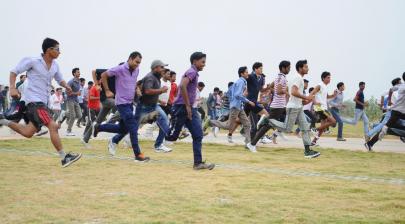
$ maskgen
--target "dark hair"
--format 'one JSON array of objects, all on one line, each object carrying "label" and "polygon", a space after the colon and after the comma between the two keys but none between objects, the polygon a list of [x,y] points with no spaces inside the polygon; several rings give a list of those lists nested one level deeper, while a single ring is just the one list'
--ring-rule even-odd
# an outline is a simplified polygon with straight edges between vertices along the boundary
[{"label": "dark hair", "polygon": [[45,38],[43,41],[42,46],[43,53],[46,53],[47,49],[54,47],[59,44],[59,42],[53,39],[49,38]]},{"label": "dark hair", "polygon": [[219,95],[224,93],[223,92],[223,91],[220,90],[218,93]]},{"label": "dark hair", "polygon": [[120,62],[118,65],[120,66],[121,65],[125,64],[125,62]]},{"label": "dark hair", "polygon": [[79,78],[80,82],[85,82],[85,78],[80,78],[80,80]]},{"label": "dark hair", "polygon": [[170,77],[173,77],[171,76],[176,75],[176,72],[172,71],[170,71]]},{"label": "dark hair", "polygon": [[60,87],[56,88],[56,91],[63,90],[61,89],[63,88]]},{"label": "dark hair", "polygon": [[310,82],[306,79],[304,79],[304,83],[308,83]]},{"label": "dark hair", "polygon": [[331,75],[330,72],[324,71],[321,75],[321,79],[322,81],[326,78]]},{"label": "dark hair", "polygon": [[361,85],[365,85],[365,82],[361,81],[360,83],[359,81],[359,88]]},{"label": "dark hair", "polygon": [[309,92],[312,92],[314,89],[314,87],[310,87],[309,90]]},{"label": "dark hair", "polygon": [[77,70],[81,70],[80,69],[76,67],[77,68],[73,68],[72,71],[72,76]]},{"label": "dark hair", "polygon": [[23,74],[23,75],[20,76],[20,80],[24,78],[25,77],[27,76]]},{"label": "dark hair", "polygon": [[206,54],[205,54],[201,52],[193,52],[195,53],[191,54],[190,58],[190,62],[192,65],[194,61],[199,60],[203,58],[206,58]]},{"label": "dark hair", "polygon": [[398,78],[393,79],[391,83],[392,83],[392,86],[394,86],[400,83],[401,79],[401,78],[398,77]]},{"label": "dark hair", "polygon": [[140,54],[139,52],[135,51],[136,52],[132,52],[129,56],[128,61],[130,59],[134,59],[138,57],[141,58],[142,58],[141,52]]},{"label": "dark hair", "polygon": [[170,72],[170,69],[166,68],[164,68],[163,72],[165,73]]},{"label": "dark hair", "polygon": [[238,70],[238,74],[240,78],[241,74],[247,70],[247,67],[246,66],[242,66],[244,67],[240,67]]},{"label": "dark hair", "polygon": [[252,67],[253,71],[256,71],[254,70],[261,68],[259,67],[263,67],[263,64],[260,62],[255,62]]},{"label": "dark hair", "polygon": [[234,83],[235,82],[229,82],[228,84],[228,88],[232,86]]},{"label": "dark hair", "polygon": [[303,66],[307,64],[307,60],[299,60],[296,64],[296,70],[299,71],[299,69],[305,67]]},{"label": "dark hair", "polygon": [[337,85],[338,90],[342,85],[343,87],[344,83],[343,82],[339,82]]},{"label": "dark hair", "polygon": [[217,92],[221,90],[217,87],[215,87],[214,90],[214,92]]},{"label": "dark hair", "polygon": [[402,78],[405,82],[405,71],[402,76]]},{"label": "dark hair", "polygon": [[93,81],[89,81],[88,84],[89,85],[93,85],[95,83]]},{"label": "dark hair", "polygon": [[204,82],[198,82],[198,86],[201,87],[205,87],[205,86]]},{"label": "dark hair", "polygon": [[282,68],[286,68],[292,64],[288,61],[281,61],[279,65],[279,69],[281,72]]}]

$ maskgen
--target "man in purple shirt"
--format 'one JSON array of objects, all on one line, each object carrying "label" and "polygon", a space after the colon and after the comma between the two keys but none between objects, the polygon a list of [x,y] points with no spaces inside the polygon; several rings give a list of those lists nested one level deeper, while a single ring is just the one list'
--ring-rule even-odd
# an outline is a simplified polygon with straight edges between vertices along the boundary
[{"label": "man in purple shirt", "polygon": [[141,54],[138,52],[134,52],[130,54],[127,62],[123,64],[110,69],[102,73],[101,78],[103,87],[104,87],[107,99],[113,97],[114,93],[109,89],[108,82],[108,77],[115,77],[115,87],[116,91],[115,96],[115,103],[121,117],[119,124],[109,124],[111,123],[100,125],[96,124],[94,127],[94,137],[97,137],[98,132],[104,132],[117,133],[112,140],[114,142],[119,142],[125,135],[129,133],[135,158],[135,161],[146,162],[150,160],[150,157],[145,157],[140,148],[138,142],[137,132],[139,125],[133,113],[133,102],[135,94],[138,74],[139,74],[139,69],[138,67],[141,62],[142,58]]},{"label": "man in purple shirt", "polygon": [[196,52],[191,55],[190,60],[192,65],[190,69],[186,71],[181,80],[178,93],[176,98],[174,101],[172,110],[175,121],[174,121],[170,135],[166,136],[166,140],[171,141],[176,141],[184,124],[190,131],[193,139],[194,169],[196,170],[207,169],[212,170],[215,166],[215,164],[207,164],[202,161],[202,155],[201,153],[203,134],[201,123],[201,119],[196,108],[192,107],[196,99],[196,94],[199,76],[198,72],[204,70],[206,59],[206,54],[200,52]]}]

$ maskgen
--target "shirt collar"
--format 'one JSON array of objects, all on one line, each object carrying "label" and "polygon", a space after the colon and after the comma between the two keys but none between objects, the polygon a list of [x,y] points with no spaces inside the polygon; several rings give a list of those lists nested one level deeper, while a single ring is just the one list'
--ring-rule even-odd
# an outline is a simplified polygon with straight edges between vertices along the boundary
[{"label": "shirt collar", "polygon": [[198,76],[198,70],[195,65],[192,65],[191,68],[192,69],[197,73]]}]

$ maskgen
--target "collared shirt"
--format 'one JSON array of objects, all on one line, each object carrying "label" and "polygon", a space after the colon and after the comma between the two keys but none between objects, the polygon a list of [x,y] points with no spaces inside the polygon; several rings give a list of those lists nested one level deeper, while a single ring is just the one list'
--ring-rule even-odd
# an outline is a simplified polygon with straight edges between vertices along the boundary
[{"label": "collared shirt", "polygon": [[[187,91],[189,99],[189,104],[191,107],[194,103],[196,99],[196,92],[198,81],[199,75],[196,67],[193,65],[191,68],[186,71],[182,78],[182,79],[187,78],[189,79],[189,83],[187,87]],[[176,99],[174,100],[174,104],[184,104],[184,99],[182,95],[181,91],[182,90],[178,91]]]},{"label": "collared shirt", "polygon": [[260,75],[258,76],[253,72],[254,73],[250,74],[247,80],[248,97],[246,98],[253,102],[257,102],[259,93],[260,91],[263,87],[265,83],[265,80],[264,75]]},{"label": "collared shirt", "polygon": [[342,91],[337,90],[338,93],[337,93],[336,97],[329,101],[329,103],[330,107],[340,109],[342,107],[343,103],[344,96]]},{"label": "collared shirt", "polygon": [[56,61],[54,59],[49,70],[42,56],[38,57],[28,57],[21,60],[18,64],[11,72],[12,72],[18,75],[24,72],[27,72],[27,80],[29,80],[24,88],[24,95],[26,104],[33,102],[41,102],[48,105],[49,94],[51,90],[51,83],[54,78],[59,84],[63,81],[63,76]]},{"label": "collared shirt", "polygon": [[108,76],[111,77],[115,77],[115,88],[116,92],[115,97],[115,104],[117,105],[126,104],[130,104],[133,102],[135,94],[137,79],[139,72],[139,68],[134,69],[131,73],[128,63],[127,62],[123,64],[112,68],[108,70],[107,71]]},{"label": "collared shirt", "polygon": [[160,76],[160,74],[157,74],[150,72],[143,78],[142,83],[142,97],[140,98],[140,102],[144,105],[155,105],[158,103],[159,95],[147,95],[145,92],[146,89],[160,89],[161,85]]},{"label": "collared shirt", "polygon": [[277,86],[280,85],[281,85],[282,90],[285,91],[287,90],[287,80],[285,74],[280,73],[274,82],[274,92],[273,99],[270,106],[272,108],[285,108],[286,106],[286,94],[280,94],[282,95],[277,94]]},{"label": "collared shirt", "polygon": [[243,104],[249,101],[244,95],[244,92],[247,86],[247,82],[245,78],[241,77],[231,86],[230,96],[231,94],[230,101],[230,109],[235,108],[239,110],[242,110],[243,108]]},{"label": "collared shirt", "polygon": [[[80,91],[82,87],[81,88],[80,81],[81,80],[74,78],[72,79],[68,82],[68,84],[71,88],[73,93],[76,93]],[[77,103],[79,103],[79,97],[76,95],[68,95],[67,100],[68,101],[73,101]]]}]

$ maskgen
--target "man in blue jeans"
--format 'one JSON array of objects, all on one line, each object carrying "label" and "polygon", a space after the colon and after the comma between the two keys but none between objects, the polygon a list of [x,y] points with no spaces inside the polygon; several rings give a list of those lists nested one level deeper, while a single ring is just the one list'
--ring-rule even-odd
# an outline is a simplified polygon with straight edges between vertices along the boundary
[{"label": "man in blue jeans", "polygon": [[365,107],[367,107],[369,103],[365,101],[364,92],[365,87],[365,83],[360,81],[359,86],[359,91],[357,92],[355,97],[353,101],[355,102],[355,114],[353,119],[351,119],[341,118],[343,122],[348,124],[355,125],[356,125],[359,120],[361,119],[363,120],[363,124],[365,140],[367,142],[369,139],[368,134],[367,136],[368,131],[368,127],[369,121],[367,116],[365,112]]},{"label": "man in blue jeans", "polygon": [[150,160],[150,158],[143,155],[139,146],[137,133],[139,124],[138,124],[133,113],[133,102],[135,95],[138,73],[139,75],[139,64],[141,63],[142,57],[139,52],[134,52],[130,54],[127,62],[123,64],[110,69],[102,73],[101,78],[103,87],[104,87],[107,99],[113,97],[114,95],[109,88],[108,83],[108,77],[115,77],[115,87],[116,91],[115,98],[115,103],[120,114],[121,118],[119,124],[105,124],[99,125],[97,123],[94,127],[94,137],[97,137],[98,132],[103,132],[118,133],[112,140],[113,142],[117,143],[128,133],[130,134],[131,142],[136,161],[142,162],[146,162]]},{"label": "man in blue jeans", "polygon": [[199,52],[195,52],[190,56],[191,68],[186,71],[181,80],[180,87],[172,109],[175,120],[170,133],[165,139],[169,141],[176,141],[184,125],[188,128],[191,133],[193,141],[194,167],[192,167],[196,170],[208,169],[211,170],[215,167],[215,164],[208,164],[202,161],[202,155],[201,151],[202,145],[203,133],[201,123],[201,119],[199,114],[197,108],[192,107],[196,99],[199,71],[202,71],[205,66],[206,58],[206,54]]},{"label": "man in blue jeans", "polygon": [[343,103],[344,96],[343,93],[344,89],[345,91],[345,86],[343,82],[339,82],[337,85],[337,89],[336,91],[337,93],[335,97],[329,102],[330,108],[330,110],[338,125],[338,128],[337,141],[346,141],[345,137],[344,139],[343,136],[343,122],[340,115],[340,110],[346,107],[345,106]]}]

